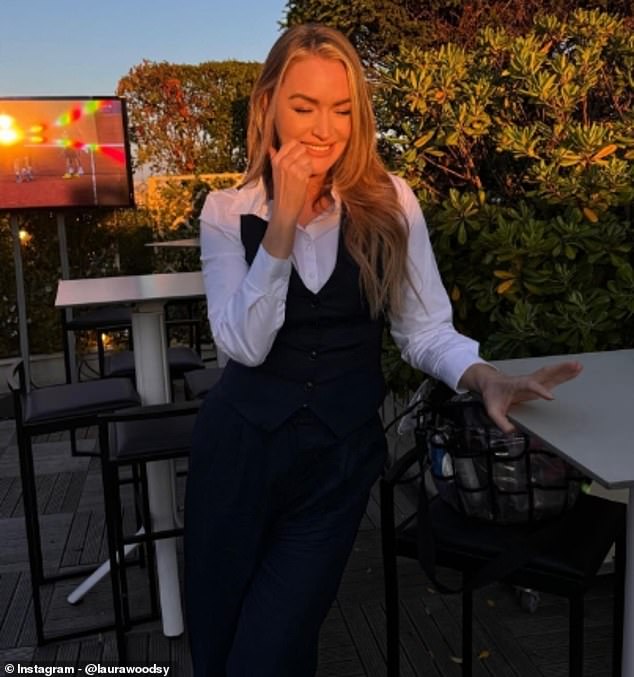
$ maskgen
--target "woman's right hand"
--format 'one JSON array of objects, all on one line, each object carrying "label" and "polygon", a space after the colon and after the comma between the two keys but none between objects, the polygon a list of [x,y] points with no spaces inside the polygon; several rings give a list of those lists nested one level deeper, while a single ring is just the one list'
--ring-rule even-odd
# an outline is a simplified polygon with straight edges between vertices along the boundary
[{"label": "woman's right hand", "polygon": [[273,208],[272,217],[284,226],[295,227],[306,200],[309,181],[313,171],[312,162],[303,145],[295,139],[283,144],[278,151],[271,147],[269,151],[272,167],[273,189]]},{"label": "woman's right hand", "polygon": [[296,226],[307,197],[309,181],[313,171],[312,163],[303,145],[295,140],[285,143],[278,151],[270,147],[269,152],[271,160],[273,184],[273,205],[270,220],[262,244],[268,253],[277,258],[286,259],[292,254]]}]

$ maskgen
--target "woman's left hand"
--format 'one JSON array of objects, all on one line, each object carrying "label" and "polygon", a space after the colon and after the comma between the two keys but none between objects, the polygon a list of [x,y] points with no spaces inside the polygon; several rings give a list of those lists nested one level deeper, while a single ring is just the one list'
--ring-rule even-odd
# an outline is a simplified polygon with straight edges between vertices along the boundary
[{"label": "woman's left hand", "polygon": [[543,367],[528,375],[512,376],[499,371],[486,364],[475,364],[468,368],[461,379],[460,386],[480,393],[489,416],[502,431],[508,433],[516,430],[507,417],[508,411],[513,404],[540,398],[548,400],[554,399],[552,389],[558,385],[574,378],[581,372],[582,366],[579,362],[569,361]]}]

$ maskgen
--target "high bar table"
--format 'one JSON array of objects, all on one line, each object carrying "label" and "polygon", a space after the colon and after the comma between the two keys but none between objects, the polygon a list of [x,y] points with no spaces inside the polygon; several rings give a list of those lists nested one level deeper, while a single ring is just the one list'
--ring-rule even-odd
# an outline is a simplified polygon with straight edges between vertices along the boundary
[{"label": "high bar table", "polygon": [[546,446],[608,489],[629,488],[629,498],[627,511],[626,556],[622,670],[623,677],[632,677],[634,673],[634,643],[630,640],[634,635],[634,349],[496,361],[491,364],[510,374],[525,374],[552,363],[571,360],[579,361],[584,369],[576,378],[557,387],[554,401],[534,400],[516,405],[509,411],[509,417],[519,428],[540,438]]},{"label": "high bar table", "polygon": [[[59,280],[55,305],[60,308],[121,303],[133,303],[132,328],[135,339],[134,357],[137,389],[143,405],[167,403],[171,398],[164,319],[164,303],[170,300],[201,297],[205,295],[202,272],[183,272],[177,273],[63,280]],[[177,552],[174,539],[162,539],[155,543],[162,620],[164,635],[172,637],[182,635],[184,627],[178,576]],[[174,525],[174,480],[171,461],[150,462],[147,467],[150,510],[155,529],[171,529]]]}]

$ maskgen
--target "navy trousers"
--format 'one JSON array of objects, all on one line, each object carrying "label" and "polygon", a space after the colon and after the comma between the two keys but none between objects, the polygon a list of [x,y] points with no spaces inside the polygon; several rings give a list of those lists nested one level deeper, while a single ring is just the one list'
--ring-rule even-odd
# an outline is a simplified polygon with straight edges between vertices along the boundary
[{"label": "navy trousers", "polygon": [[369,492],[385,462],[386,446],[379,415],[341,441],[308,410],[302,410],[278,429],[268,433],[248,423],[212,389],[203,404],[197,420],[187,485],[185,524],[185,565],[186,615],[195,677],[312,677],[316,671],[319,630],[333,602],[368,499]]}]

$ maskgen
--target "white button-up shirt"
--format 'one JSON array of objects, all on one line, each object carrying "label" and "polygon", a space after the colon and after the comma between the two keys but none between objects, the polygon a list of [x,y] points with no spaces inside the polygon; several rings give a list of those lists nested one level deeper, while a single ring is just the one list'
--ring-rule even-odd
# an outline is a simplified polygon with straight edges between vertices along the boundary
[{"label": "white button-up shirt", "polygon": [[[247,263],[240,233],[240,216],[249,213],[269,221],[272,203],[267,200],[264,185],[261,181],[252,185],[213,192],[208,195],[201,214],[201,257],[211,328],[216,346],[234,360],[248,366],[257,366],[264,361],[284,321],[287,290],[292,266],[310,291],[317,293],[328,280],[336,264],[340,227],[341,201],[335,193],[333,206],[304,226],[297,225],[292,255],[287,259],[274,258],[261,245],[250,267]],[[413,192],[401,177],[391,176],[409,228],[408,247],[409,274],[415,289],[404,282],[402,312],[389,314],[391,333],[406,362],[456,389],[461,376],[470,365],[482,361],[478,355],[478,343],[458,333],[453,326],[451,305],[440,278],[423,215]]]}]

